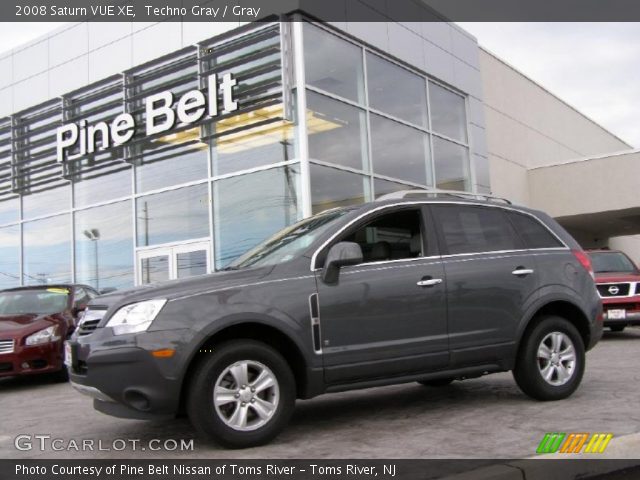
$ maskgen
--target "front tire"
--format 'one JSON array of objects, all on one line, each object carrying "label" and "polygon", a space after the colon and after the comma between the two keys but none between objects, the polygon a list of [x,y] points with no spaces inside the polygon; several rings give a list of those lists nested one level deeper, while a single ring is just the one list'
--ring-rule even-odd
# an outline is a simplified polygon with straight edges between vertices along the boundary
[{"label": "front tire", "polygon": [[187,412],[191,422],[200,433],[229,448],[245,448],[265,444],[277,436],[287,424],[293,412],[296,394],[295,380],[290,368],[284,358],[275,350],[263,343],[251,340],[234,340],[214,347],[212,353],[200,363],[189,385],[187,404]]},{"label": "front tire", "polygon": [[585,363],[585,351],[583,341],[575,326],[565,319],[557,316],[545,316],[532,329],[525,333],[518,354],[513,374],[516,382],[522,391],[529,396],[536,399],[546,401],[563,399],[569,397],[579,386],[584,373]]}]

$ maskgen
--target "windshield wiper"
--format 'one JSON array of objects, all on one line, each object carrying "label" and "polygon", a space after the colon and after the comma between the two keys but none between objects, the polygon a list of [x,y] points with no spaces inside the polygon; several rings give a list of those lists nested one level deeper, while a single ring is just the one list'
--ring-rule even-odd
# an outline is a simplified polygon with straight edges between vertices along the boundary
[{"label": "windshield wiper", "polygon": [[241,268],[237,266],[228,266],[223,268],[219,271],[231,271],[238,270]]}]

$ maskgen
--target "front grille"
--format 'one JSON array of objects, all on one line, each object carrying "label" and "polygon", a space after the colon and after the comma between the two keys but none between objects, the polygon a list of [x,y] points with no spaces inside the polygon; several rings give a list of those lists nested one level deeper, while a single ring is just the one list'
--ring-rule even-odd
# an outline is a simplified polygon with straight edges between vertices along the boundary
[{"label": "front grille", "polygon": [[78,328],[78,336],[84,336],[89,335],[95,331],[107,310],[96,310],[86,309],[80,321]]},{"label": "front grille", "polygon": [[616,297],[629,296],[631,287],[630,283],[614,283],[610,284],[598,284],[597,287],[599,293],[601,297],[605,298]]},{"label": "front grille", "polygon": [[11,340],[0,340],[0,354],[3,354],[14,353],[15,343],[13,339],[9,339]]}]

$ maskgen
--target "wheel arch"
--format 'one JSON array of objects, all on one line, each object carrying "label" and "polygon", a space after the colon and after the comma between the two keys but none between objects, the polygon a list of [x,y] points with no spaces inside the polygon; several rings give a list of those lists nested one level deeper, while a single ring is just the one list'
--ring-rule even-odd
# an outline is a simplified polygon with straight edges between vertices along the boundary
[{"label": "wheel arch", "polygon": [[571,300],[564,298],[551,298],[539,303],[535,306],[527,317],[526,321],[522,323],[517,336],[515,356],[520,349],[527,332],[532,330],[545,316],[554,315],[564,318],[577,328],[583,342],[586,351],[591,343],[591,330],[589,321],[587,315],[581,307]]},{"label": "wheel arch", "polygon": [[311,380],[309,363],[302,352],[301,348],[291,336],[280,329],[260,320],[252,319],[246,319],[241,321],[236,321],[221,328],[205,335],[193,352],[188,362],[183,375],[180,393],[180,411],[184,411],[186,393],[192,377],[203,357],[202,354],[208,353],[218,345],[226,341],[238,339],[244,339],[258,341],[276,349],[285,359],[290,366],[296,382],[296,393],[298,398],[307,398]]}]

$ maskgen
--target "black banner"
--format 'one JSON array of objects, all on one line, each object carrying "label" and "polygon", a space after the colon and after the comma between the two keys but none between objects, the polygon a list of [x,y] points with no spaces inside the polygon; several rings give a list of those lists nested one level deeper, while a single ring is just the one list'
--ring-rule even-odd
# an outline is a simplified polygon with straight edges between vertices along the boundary
[{"label": "black banner", "polygon": [[640,460],[593,460],[589,459],[533,460],[310,460],[186,460],[182,461],[134,460],[113,459],[91,461],[75,460],[0,460],[0,480],[53,480],[80,480],[84,479],[111,480],[179,480],[183,479],[202,480],[260,479],[321,480],[349,479],[354,480],[416,480],[446,479],[455,480],[472,479],[477,480],[498,478],[502,480],[522,480],[532,478],[577,479],[600,479],[611,478],[616,480],[640,478]]},{"label": "black banner", "polygon": [[640,21],[640,3],[636,0],[566,0],[543,1],[527,0],[148,0],[142,1],[122,0],[4,0],[0,4],[0,22],[65,22],[88,21],[104,22],[117,21],[145,22],[160,21],[237,22],[260,21],[279,15],[302,10],[324,21],[378,22],[393,21],[427,22],[449,21]]}]

